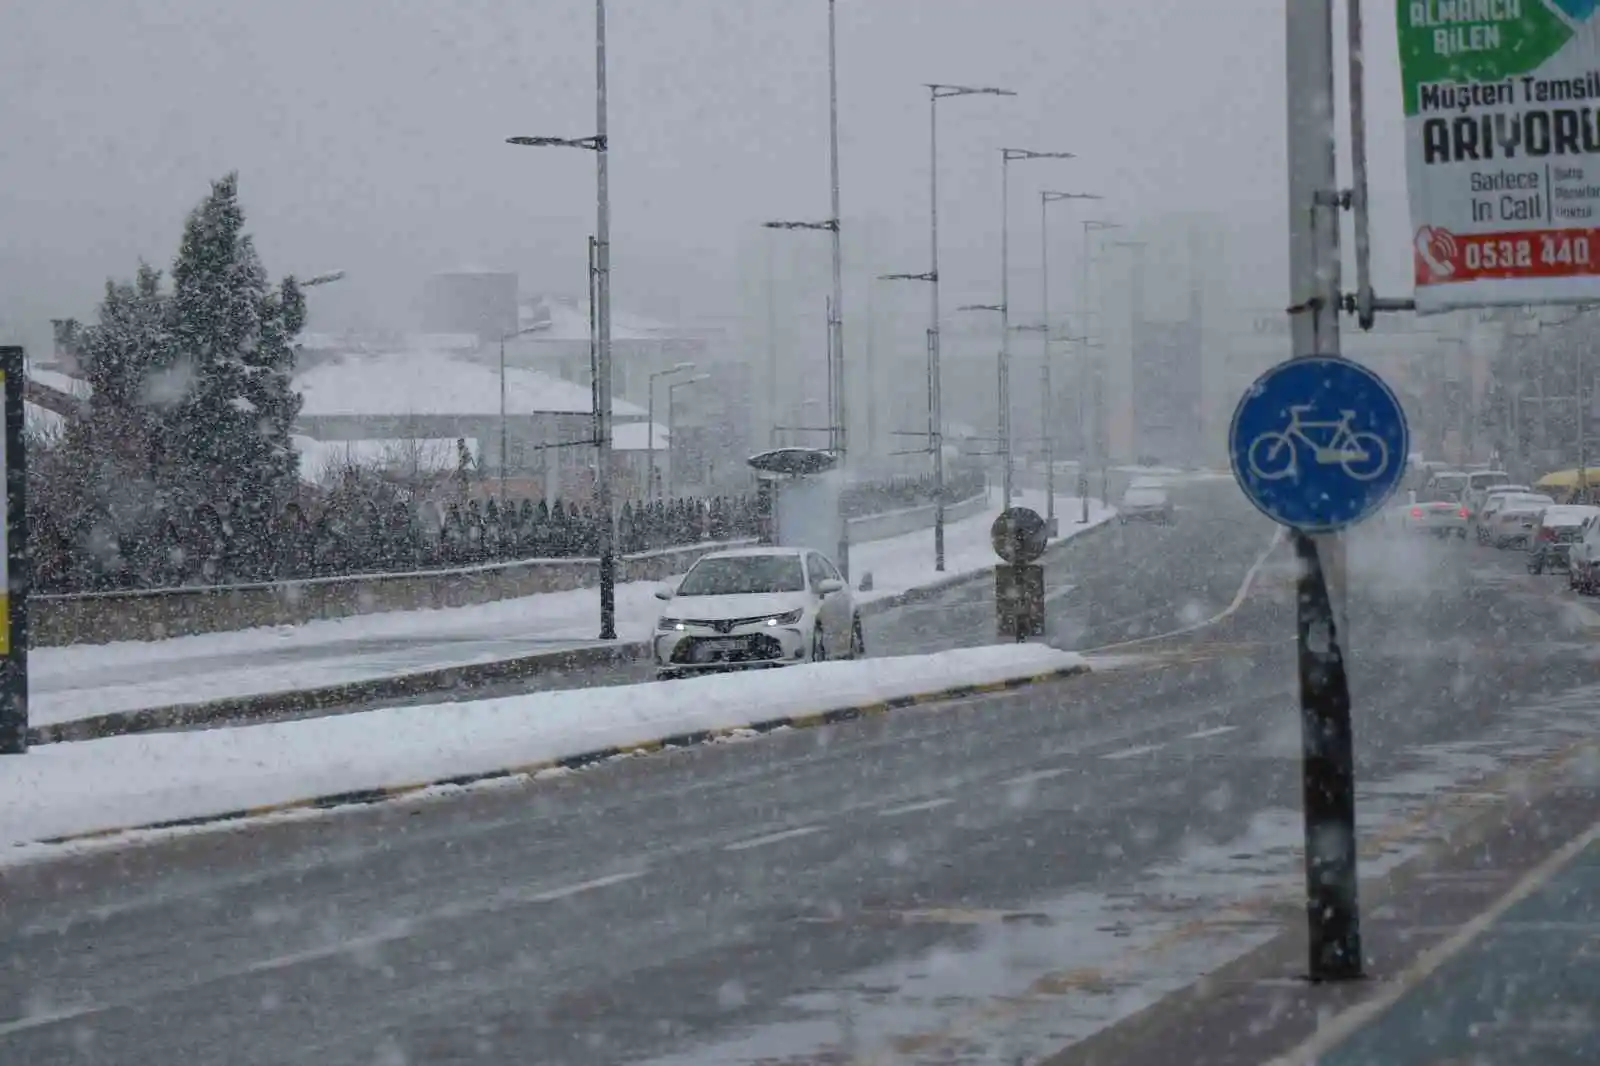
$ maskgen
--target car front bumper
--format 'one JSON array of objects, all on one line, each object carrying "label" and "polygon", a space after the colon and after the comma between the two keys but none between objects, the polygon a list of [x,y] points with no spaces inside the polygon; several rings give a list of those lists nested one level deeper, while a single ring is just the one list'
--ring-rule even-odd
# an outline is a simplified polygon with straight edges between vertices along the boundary
[{"label": "car front bumper", "polygon": [[725,633],[713,627],[683,623],[681,628],[657,629],[652,642],[654,659],[658,670],[684,673],[721,671],[789,665],[806,660],[811,643],[799,624],[770,626],[763,622],[734,627]]}]

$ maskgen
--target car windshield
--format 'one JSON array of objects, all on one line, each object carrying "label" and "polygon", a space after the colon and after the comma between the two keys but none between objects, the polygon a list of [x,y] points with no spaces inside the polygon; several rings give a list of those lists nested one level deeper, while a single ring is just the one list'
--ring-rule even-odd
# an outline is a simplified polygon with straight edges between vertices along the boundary
[{"label": "car windshield", "polygon": [[800,557],[796,555],[747,555],[703,558],[693,566],[683,579],[677,591],[677,596],[704,596],[796,592],[805,590],[804,574]]}]

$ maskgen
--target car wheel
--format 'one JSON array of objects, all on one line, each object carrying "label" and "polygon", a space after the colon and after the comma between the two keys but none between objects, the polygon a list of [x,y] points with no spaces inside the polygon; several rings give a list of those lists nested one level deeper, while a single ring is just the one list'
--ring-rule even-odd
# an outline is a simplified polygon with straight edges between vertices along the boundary
[{"label": "car wheel", "polygon": [[827,661],[827,656],[823,633],[820,624],[813,632],[810,662],[814,663]]},{"label": "car wheel", "polygon": [[856,616],[853,620],[850,645],[848,656],[851,660],[865,658],[865,646],[863,629],[860,617]]},{"label": "car wheel", "polygon": [[680,679],[681,675],[677,671],[660,669],[656,673],[656,681],[672,681]]}]

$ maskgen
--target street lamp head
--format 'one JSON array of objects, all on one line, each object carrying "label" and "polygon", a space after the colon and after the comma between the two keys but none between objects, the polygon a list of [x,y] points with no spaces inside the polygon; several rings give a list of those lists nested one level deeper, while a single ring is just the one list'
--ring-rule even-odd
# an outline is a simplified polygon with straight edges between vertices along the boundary
[{"label": "street lamp head", "polygon": [[1092,219],[1083,221],[1084,230],[1111,230],[1123,228],[1121,224],[1104,220]]},{"label": "street lamp head", "polygon": [[1069,159],[1076,158],[1073,153],[1061,152],[1040,152],[1026,149],[1008,148],[1001,148],[1003,158],[1007,161],[1038,159]]},{"label": "street lamp head", "polygon": [[674,371],[685,371],[695,369],[696,364],[690,361],[676,363],[672,369]]},{"label": "street lamp head", "polygon": [[334,270],[317,274],[302,280],[297,278],[297,283],[301,289],[305,288],[322,285],[338,281],[345,277],[345,270]]},{"label": "street lamp head", "polygon": [[521,146],[579,148],[594,151],[602,151],[606,146],[605,137],[593,136],[576,138],[521,136],[507,138],[505,143]]},{"label": "street lamp head", "polygon": [[995,87],[980,87],[944,84],[940,83],[924,83],[935,99],[973,95],[1016,96],[1017,92]]},{"label": "street lamp head", "polygon": [[878,280],[892,281],[897,280],[933,282],[937,276],[931,272],[921,273],[895,273],[878,275]]},{"label": "street lamp head", "polygon": [[1041,191],[1041,199],[1046,203],[1068,200],[1099,200],[1104,198],[1097,194],[1053,191]]},{"label": "street lamp head", "polygon": [[959,306],[957,311],[968,312],[990,312],[999,313],[1005,310],[1004,306],[1000,304],[973,304]]}]

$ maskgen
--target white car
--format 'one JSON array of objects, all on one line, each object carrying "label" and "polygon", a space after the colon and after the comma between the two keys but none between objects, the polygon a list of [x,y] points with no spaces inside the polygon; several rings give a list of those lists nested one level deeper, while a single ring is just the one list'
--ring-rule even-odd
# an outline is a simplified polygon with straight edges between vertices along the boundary
[{"label": "white car", "polygon": [[670,679],[693,673],[816,662],[832,658],[859,658],[865,651],[861,620],[851,592],[831,560],[817,551],[788,547],[763,547],[713,552],[700,558],[673,589],[660,589],[655,595],[667,602],[651,642],[659,679]]},{"label": "white car", "polygon": [[1541,513],[1529,551],[1527,566],[1529,572],[1537,575],[1546,571],[1570,573],[1571,556],[1588,525],[1596,515],[1600,515],[1600,508],[1586,505],[1558,505],[1548,507]]},{"label": "white car", "polygon": [[1532,494],[1507,494],[1491,500],[1492,508],[1483,523],[1486,541],[1495,548],[1526,548],[1530,546],[1539,522],[1539,517],[1544,509],[1555,504],[1555,500],[1548,495]]},{"label": "white car", "polygon": [[1442,539],[1450,537],[1465,538],[1467,527],[1467,509],[1459,503],[1444,501],[1435,501],[1398,505],[1385,514],[1385,521],[1409,532],[1430,534]]},{"label": "white car", "polygon": [[1130,485],[1117,507],[1120,522],[1125,523],[1131,519],[1152,519],[1163,524],[1170,524],[1173,516],[1173,509],[1166,488],[1146,479],[1137,479]]},{"label": "white car", "polygon": [[1582,525],[1576,540],[1570,544],[1567,559],[1568,565],[1569,587],[1585,594],[1592,594],[1600,589],[1600,516],[1591,516]]}]

